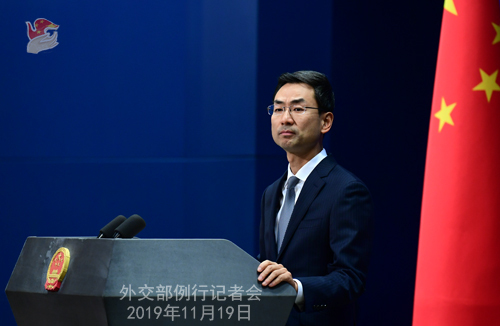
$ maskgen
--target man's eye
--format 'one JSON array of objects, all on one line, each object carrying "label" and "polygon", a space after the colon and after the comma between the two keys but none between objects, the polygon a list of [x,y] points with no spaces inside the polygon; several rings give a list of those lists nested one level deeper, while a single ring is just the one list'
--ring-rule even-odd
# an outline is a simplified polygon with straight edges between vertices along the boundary
[{"label": "man's eye", "polygon": [[281,113],[285,110],[282,108],[274,108],[274,112],[279,113]]},{"label": "man's eye", "polygon": [[295,107],[293,110],[294,112],[301,113],[305,111],[305,108],[301,107]]}]

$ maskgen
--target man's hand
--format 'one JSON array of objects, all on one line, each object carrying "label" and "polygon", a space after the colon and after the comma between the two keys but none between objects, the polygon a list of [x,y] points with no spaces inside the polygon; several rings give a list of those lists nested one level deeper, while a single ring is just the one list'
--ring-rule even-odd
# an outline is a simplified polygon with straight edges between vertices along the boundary
[{"label": "man's hand", "polygon": [[257,270],[260,274],[258,278],[258,281],[262,282],[262,286],[266,286],[273,287],[277,285],[282,282],[287,282],[293,286],[297,292],[298,291],[298,287],[295,281],[293,280],[292,275],[283,265],[268,260],[264,260],[258,267]]}]

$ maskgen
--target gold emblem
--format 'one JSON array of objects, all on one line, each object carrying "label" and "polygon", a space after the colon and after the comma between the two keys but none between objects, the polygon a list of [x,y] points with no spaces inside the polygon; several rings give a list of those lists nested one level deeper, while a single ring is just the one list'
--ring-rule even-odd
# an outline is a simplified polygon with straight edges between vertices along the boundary
[{"label": "gold emblem", "polygon": [[47,273],[47,277],[45,285],[45,289],[49,291],[58,291],[67,272],[70,259],[70,253],[68,249],[64,247],[60,247],[53,256],[49,265]]}]

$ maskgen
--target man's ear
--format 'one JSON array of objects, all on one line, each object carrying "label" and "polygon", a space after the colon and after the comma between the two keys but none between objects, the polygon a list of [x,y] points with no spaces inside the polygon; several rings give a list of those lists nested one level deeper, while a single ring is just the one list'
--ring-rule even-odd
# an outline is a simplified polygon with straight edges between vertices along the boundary
[{"label": "man's ear", "polygon": [[331,128],[333,123],[334,117],[333,113],[331,112],[326,112],[324,113],[323,113],[321,129],[321,133],[324,134],[326,134]]}]

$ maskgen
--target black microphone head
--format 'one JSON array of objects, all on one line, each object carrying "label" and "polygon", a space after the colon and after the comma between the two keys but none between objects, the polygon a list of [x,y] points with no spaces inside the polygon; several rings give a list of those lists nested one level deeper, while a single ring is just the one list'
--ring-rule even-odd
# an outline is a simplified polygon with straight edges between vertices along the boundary
[{"label": "black microphone head", "polygon": [[126,217],[122,215],[119,215],[111,221],[101,229],[98,238],[113,238],[114,232],[117,227],[125,221],[126,221]]},{"label": "black microphone head", "polygon": [[146,224],[143,218],[136,214],[130,216],[127,220],[118,226],[115,230],[114,237],[117,238],[132,238],[142,230],[146,225]]}]

